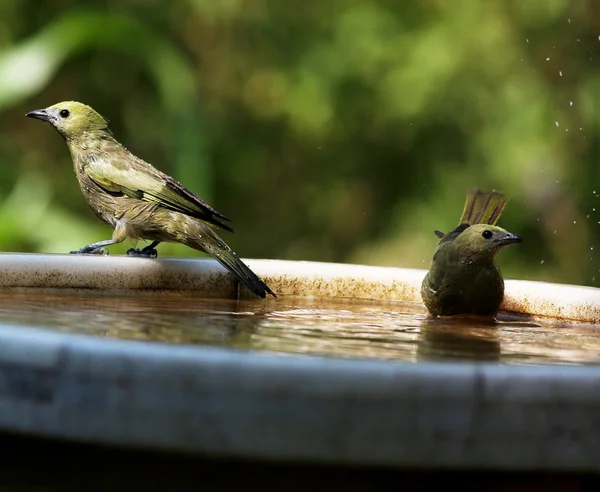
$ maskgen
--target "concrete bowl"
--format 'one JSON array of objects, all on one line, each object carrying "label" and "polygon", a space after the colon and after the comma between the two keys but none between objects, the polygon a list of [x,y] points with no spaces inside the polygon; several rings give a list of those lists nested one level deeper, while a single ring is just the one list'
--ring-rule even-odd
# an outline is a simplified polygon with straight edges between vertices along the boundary
[{"label": "concrete bowl", "polygon": [[[0,324],[0,430],[93,443],[187,452],[206,456],[300,462],[424,468],[577,471],[600,471],[600,366],[513,366],[482,362],[420,363],[282,355],[224,349],[108,339]],[[33,295],[51,289],[90,289],[134,293],[138,291],[192,290],[208,297],[236,298],[250,296],[213,260],[159,259],[155,260],[120,257],[80,257],[61,255],[1,254],[0,259],[0,288],[6,291],[27,289]],[[425,271],[352,265],[266,260],[246,260],[282,298],[288,295],[420,302],[419,287]],[[600,324],[600,289],[532,282],[507,280],[503,309],[536,318]]]}]

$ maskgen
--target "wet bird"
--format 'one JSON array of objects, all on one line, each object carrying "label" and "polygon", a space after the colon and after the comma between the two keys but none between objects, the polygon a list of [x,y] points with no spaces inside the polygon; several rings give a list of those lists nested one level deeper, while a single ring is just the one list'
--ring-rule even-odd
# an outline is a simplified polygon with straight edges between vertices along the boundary
[{"label": "wet bird", "polygon": [[462,216],[458,226],[452,231],[446,234],[436,230],[435,234],[441,239],[434,253],[430,269],[422,281],[421,295],[430,315],[434,317],[464,314],[495,316],[504,297],[504,281],[501,273],[494,260],[497,254],[505,247],[522,241],[521,237],[495,226],[507,202],[504,195],[494,190],[487,192],[472,187],[468,192]]},{"label": "wet bird", "polygon": [[108,254],[106,246],[123,242],[126,238],[148,240],[152,243],[141,249],[129,248],[128,256],[157,257],[156,246],[161,242],[177,242],[206,253],[214,258],[259,297],[264,298],[269,294],[276,297],[272,290],[244,263],[214,231],[213,226],[233,232],[232,228],[224,222],[229,220],[178,182],[131,153],[113,137],[106,119],[90,107],[79,102],[67,101],[42,109],[31,111],[26,116],[44,121],[53,126],[64,138],[71,153],[75,172],[85,199],[98,217],[114,228],[112,239],[89,244],[70,254]]}]

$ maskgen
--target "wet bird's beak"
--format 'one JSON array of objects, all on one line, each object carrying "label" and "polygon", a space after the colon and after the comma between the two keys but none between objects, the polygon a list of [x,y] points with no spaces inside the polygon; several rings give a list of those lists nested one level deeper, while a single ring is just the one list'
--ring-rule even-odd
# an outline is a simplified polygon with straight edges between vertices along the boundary
[{"label": "wet bird's beak", "polygon": [[47,109],[37,109],[39,110],[34,110],[26,114],[26,117],[37,119],[44,121],[48,121],[48,114],[46,110]]},{"label": "wet bird's beak", "polygon": [[514,244],[521,243],[523,239],[519,236],[515,234],[508,232],[507,233],[498,238],[497,241],[504,246]]}]

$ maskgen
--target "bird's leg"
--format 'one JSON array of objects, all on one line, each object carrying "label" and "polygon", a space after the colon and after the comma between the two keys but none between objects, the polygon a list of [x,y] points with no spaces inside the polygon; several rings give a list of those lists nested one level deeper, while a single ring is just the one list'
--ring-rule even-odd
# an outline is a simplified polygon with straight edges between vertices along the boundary
[{"label": "bird's leg", "polygon": [[140,257],[155,258],[157,257],[157,252],[156,247],[161,241],[153,241],[152,243],[141,249],[131,248],[126,252],[128,256]]},{"label": "bird's leg", "polygon": [[99,255],[109,255],[108,250],[104,247],[107,246],[112,245],[118,242],[112,239],[108,240],[101,241],[87,245],[78,250],[70,251],[70,254],[80,254]]}]

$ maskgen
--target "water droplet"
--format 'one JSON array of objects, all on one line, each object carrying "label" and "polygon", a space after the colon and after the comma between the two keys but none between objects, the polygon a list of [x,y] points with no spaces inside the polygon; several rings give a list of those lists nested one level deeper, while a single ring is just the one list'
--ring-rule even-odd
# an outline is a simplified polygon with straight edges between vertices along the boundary
[{"label": "water droplet", "polygon": [[549,57],[545,59],[547,60],[545,61],[550,61],[550,57]]},{"label": "water droplet", "polygon": [[556,127],[559,127],[559,123],[560,122],[556,121],[555,122]]},{"label": "water droplet", "polygon": [[570,101],[569,104],[572,108],[573,105],[573,101]]}]

